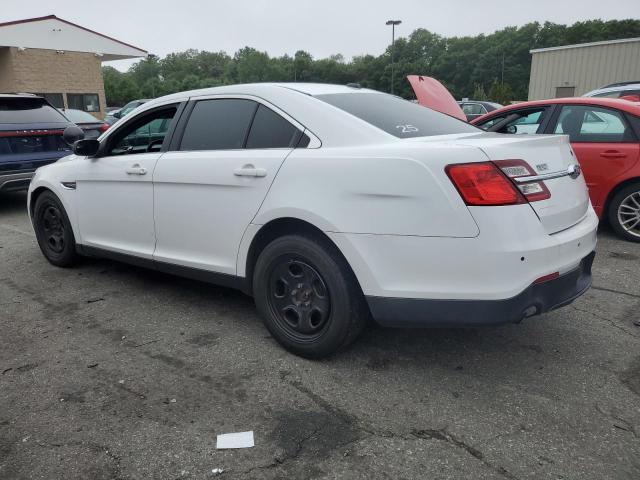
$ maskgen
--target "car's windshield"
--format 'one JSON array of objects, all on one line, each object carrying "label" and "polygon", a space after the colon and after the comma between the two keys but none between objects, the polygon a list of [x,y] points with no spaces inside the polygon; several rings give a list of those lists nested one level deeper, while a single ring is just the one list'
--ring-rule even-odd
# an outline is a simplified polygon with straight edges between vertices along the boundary
[{"label": "car's windshield", "polygon": [[463,133],[475,133],[479,131],[476,127],[450,116],[391,95],[376,93],[357,92],[353,93],[323,94],[315,97],[345,111],[399,138],[406,138]]}]

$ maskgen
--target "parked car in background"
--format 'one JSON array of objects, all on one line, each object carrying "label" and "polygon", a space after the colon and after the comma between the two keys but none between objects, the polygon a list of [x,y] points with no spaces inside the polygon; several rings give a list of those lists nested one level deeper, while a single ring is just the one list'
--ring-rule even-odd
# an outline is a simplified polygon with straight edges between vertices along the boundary
[{"label": "parked car in background", "polygon": [[640,243],[640,104],[619,99],[592,97],[576,97],[524,102],[505,107],[478,118],[470,123],[489,131],[513,134],[564,134],[568,136],[586,179],[593,207],[600,218],[606,218],[620,237]]},{"label": "parked car in background", "polygon": [[134,100],[128,103],[120,109],[108,114],[104,121],[108,124],[112,125],[122,118],[129,114],[132,111],[139,106],[149,101],[149,99],[141,99],[137,100]]},{"label": "parked car in background", "polygon": [[63,109],[62,111],[65,116],[83,130],[85,134],[85,138],[97,138],[111,126],[107,123],[99,120],[89,113],[81,110],[73,109]]},{"label": "parked car in background", "polygon": [[0,94],[0,192],[19,190],[27,188],[35,170],[39,167],[49,164],[71,153],[71,147],[63,140],[63,132],[66,127],[74,125],[67,118],[43,98],[29,94]]},{"label": "parked car in background", "polygon": [[28,209],[42,253],[54,266],[73,266],[78,254],[101,256],[238,288],[252,295],[267,328],[278,342],[295,354],[322,358],[356,339],[370,317],[387,326],[458,326],[515,322],[569,304],[590,286],[598,220],[591,206],[585,182],[565,136],[507,136],[487,133],[463,121],[388,94],[362,88],[308,83],[273,84],[263,83],[183,92],[152,100],[97,139],[77,141],[72,156],[37,171],[29,190]]},{"label": "parked car in background", "polygon": [[640,81],[633,81],[631,82],[623,82],[611,84],[601,87],[600,88],[589,92],[583,95],[585,97],[610,98],[621,98],[637,102],[640,101]]},{"label": "parked car in background", "polygon": [[466,117],[469,122],[485,114],[496,110],[497,109],[502,107],[502,105],[497,103],[485,101],[463,100],[457,102],[460,106]]}]

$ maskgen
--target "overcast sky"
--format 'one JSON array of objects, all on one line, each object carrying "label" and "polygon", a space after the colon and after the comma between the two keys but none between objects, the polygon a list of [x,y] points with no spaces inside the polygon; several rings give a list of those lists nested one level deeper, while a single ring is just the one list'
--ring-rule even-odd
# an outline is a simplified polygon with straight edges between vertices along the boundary
[{"label": "overcast sky", "polygon": [[[507,26],[521,25],[534,21],[550,21],[567,24],[586,19],[620,19],[640,16],[640,0],[540,0],[530,1],[508,0],[324,0],[117,0],[64,0],[55,2],[42,0],[0,0],[0,22],[53,14],[161,56],[191,48],[214,51],[224,50],[231,54],[245,46],[250,46],[277,56],[287,53],[291,55],[300,49],[308,51],[317,59],[341,52],[347,58],[362,54],[380,54],[390,42],[391,32],[384,22],[391,18],[403,21],[396,31],[396,36],[406,36],[419,27],[447,36],[459,36],[489,33]],[[119,69],[126,68],[130,62],[110,62]]]}]

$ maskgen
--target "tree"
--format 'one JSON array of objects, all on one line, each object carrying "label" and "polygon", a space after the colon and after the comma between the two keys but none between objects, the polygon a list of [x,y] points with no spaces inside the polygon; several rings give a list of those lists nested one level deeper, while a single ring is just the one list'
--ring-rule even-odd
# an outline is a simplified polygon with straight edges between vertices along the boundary
[{"label": "tree", "polygon": [[[619,38],[640,37],[640,20],[628,19],[611,21],[593,20],[577,22],[570,26],[546,22],[542,24],[534,22],[518,27],[511,26],[486,35],[446,38],[425,29],[416,29],[408,37],[396,39],[394,54],[394,93],[410,99],[414,94],[405,78],[409,73],[435,77],[445,85],[455,97],[489,98],[503,103],[513,100],[527,98],[531,60],[530,49]],[[154,97],[186,89],[243,82],[284,81],[313,81],[343,84],[354,82],[366,87],[389,92],[391,85],[391,45],[383,54],[358,56],[348,61],[339,53],[326,58],[316,59],[307,51],[299,50],[292,56],[271,57],[266,53],[247,46],[239,50],[232,57],[224,52],[201,51],[193,49],[169,54],[163,58],[152,55],[138,62],[124,73],[109,67],[102,68],[108,105],[120,105],[139,97]]]}]

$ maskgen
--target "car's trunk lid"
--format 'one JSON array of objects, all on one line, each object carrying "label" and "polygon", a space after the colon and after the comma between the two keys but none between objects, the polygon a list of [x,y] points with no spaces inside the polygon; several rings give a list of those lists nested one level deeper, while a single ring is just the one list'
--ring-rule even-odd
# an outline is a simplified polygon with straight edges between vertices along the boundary
[{"label": "car's trunk lid", "polygon": [[550,234],[569,228],[582,220],[587,213],[589,206],[589,197],[583,174],[569,175],[568,170],[571,165],[579,165],[567,137],[558,135],[512,136],[497,134],[484,134],[457,139],[456,143],[475,146],[482,150],[491,161],[522,159],[534,170],[535,175],[546,175],[557,174],[556,178],[544,179],[544,183],[552,195],[548,200],[535,201],[530,203],[546,230]]},{"label": "car's trunk lid", "polygon": [[466,122],[467,120],[466,116],[449,91],[437,80],[431,77],[416,75],[409,75],[407,78],[416,96],[418,104],[446,114],[454,117]]}]

